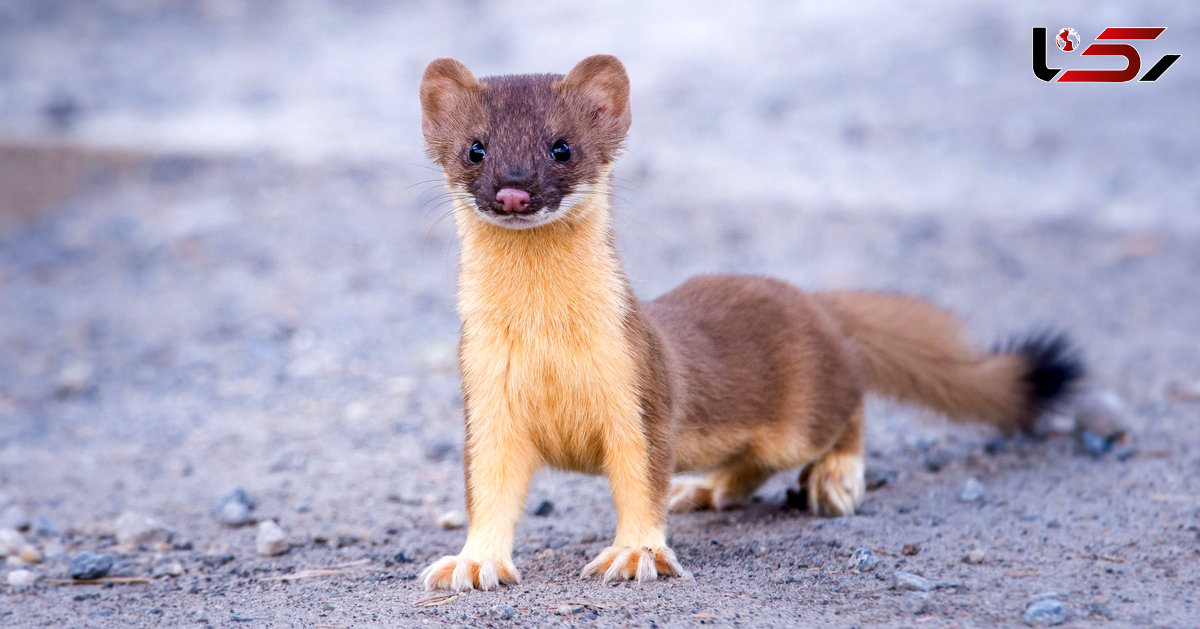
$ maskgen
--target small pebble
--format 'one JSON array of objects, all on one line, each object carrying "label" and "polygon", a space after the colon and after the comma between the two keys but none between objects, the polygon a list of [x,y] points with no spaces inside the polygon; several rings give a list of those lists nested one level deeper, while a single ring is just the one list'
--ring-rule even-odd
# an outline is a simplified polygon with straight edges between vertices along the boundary
[{"label": "small pebble", "polygon": [[985,492],[984,485],[975,477],[973,476],[968,478],[961,491],[958,498],[959,502],[975,502],[981,500]]},{"label": "small pebble", "polygon": [[848,568],[855,574],[859,574],[872,571],[880,561],[874,552],[865,548],[860,548],[855,550],[849,562]]},{"label": "small pebble", "polygon": [[114,564],[114,556],[107,554],[97,554],[86,550],[72,558],[69,567],[69,576],[74,579],[81,580],[95,579],[103,577],[111,570]]},{"label": "small pebble", "polygon": [[912,591],[927,592],[933,589],[933,584],[928,580],[918,575],[900,571],[894,573],[894,587],[901,590]]},{"label": "small pebble", "polygon": [[447,511],[437,518],[437,525],[441,528],[447,530],[454,530],[462,528],[466,525],[466,516],[462,513],[458,511]]},{"label": "small pebble", "polygon": [[983,550],[977,549],[971,549],[963,558],[963,562],[968,564],[977,565],[983,564],[986,558],[986,554]]},{"label": "small pebble", "polygon": [[7,528],[21,530],[28,530],[31,525],[31,521],[28,515],[24,509],[18,505],[11,505],[0,511],[0,528]]},{"label": "small pebble", "polygon": [[1128,421],[1129,413],[1121,397],[1112,391],[1091,391],[1081,396],[1074,405],[1074,419],[1078,429],[1090,431],[1110,441],[1120,441],[1128,432]]},{"label": "small pebble", "polygon": [[1079,443],[1084,452],[1095,458],[1100,458],[1112,450],[1113,442],[1107,438],[1090,430],[1085,429],[1078,434]]},{"label": "small pebble", "polygon": [[120,544],[131,547],[169,543],[174,533],[174,529],[161,523],[154,519],[137,513],[128,512],[121,515],[117,520],[115,524],[117,539]]},{"label": "small pebble", "polygon": [[60,397],[68,397],[88,393],[94,386],[94,372],[92,366],[84,362],[78,361],[66,366],[58,373],[55,394]]},{"label": "small pebble", "polygon": [[7,581],[10,586],[26,586],[31,585],[37,580],[38,575],[30,570],[20,569],[9,572],[7,577]]},{"label": "small pebble", "polygon": [[512,606],[505,604],[498,604],[491,607],[488,611],[489,618],[500,620],[509,620],[513,618],[515,614],[515,610]]},{"label": "small pebble", "polygon": [[203,624],[210,624],[210,617],[206,612],[202,610],[198,610],[192,614],[191,618],[193,622]]},{"label": "small pebble", "polygon": [[255,502],[240,488],[236,488],[219,497],[211,509],[211,513],[225,524],[234,527],[241,526],[251,523],[253,519],[251,513],[255,506]]},{"label": "small pebble", "polygon": [[564,604],[555,608],[555,613],[561,615],[572,615],[581,612],[586,609],[584,605],[574,604]]},{"label": "small pebble", "polygon": [[40,515],[35,518],[33,525],[33,532],[42,536],[56,536],[60,535],[60,532],[56,525],[47,517],[43,515]]},{"label": "small pebble", "polygon": [[226,502],[217,517],[226,525],[235,527],[245,525],[252,522],[251,509],[248,505],[240,502]]},{"label": "small pebble", "polygon": [[286,552],[289,548],[285,532],[272,520],[264,520],[259,523],[256,536],[256,553],[261,556],[277,556]]},{"label": "small pebble", "polygon": [[181,562],[175,561],[157,565],[153,568],[152,573],[155,577],[162,576],[176,577],[184,574],[184,568]]},{"label": "small pebble", "polygon": [[924,466],[927,471],[937,473],[951,462],[952,458],[949,452],[944,449],[938,449],[930,452],[924,457]]},{"label": "small pebble", "polygon": [[902,551],[902,555],[907,556],[914,556],[920,553],[920,545],[913,543],[903,544]]},{"label": "small pebble", "polygon": [[989,455],[997,455],[1003,453],[1009,449],[1009,440],[1003,437],[997,437],[990,440],[984,444],[984,452]]},{"label": "small pebble", "polygon": [[532,514],[539,517],[546,517],[552,514],[554,510],[554,503],[548,500],[542,500],[533,511]]},{"label": "small pebble", "polygon": [[231,553],[219,552],[211,552],[203,556],[202,561],[206,567],[215,568],[221,566],[234,560],[235,558]]},{"label": "small pebble", "polygon": [[43,559],[42,554],[34,547],[30,545],[27,545],[20,551],[19,558],[26,563],[34,564],[41,563]]},{"label": "small pebble", "polygon": [[54,559],[66,555],[66,549],[63,543],[57,539],[50,539],[42,544],[42,553],[44,557]]},{"label": "small pebble", "polygon": [[905,611],[914,615],[928,614],[930,602],[932,598],[931,593],[920,591],[907,592],[904,596],[904,605]]},{"label": "small pebble", "polygon": [[1115,614],[1105,604],[1098,602],[1093,602],[1089,607],[1089,616],[1103,618],[1108,620],[1112,620],[1115,618]]},{"label": "small pebble", "polygon": [[869,468],[865,472],[864,479],[867,490],[875,490],[889,484],[894,484],[898,477],[898,471],[889,469]]},{"label": "small pebble", "polygon": [[458,448],[454,442],[439,440],[425,444],[422,450],[424,458],[429,461],[440,462],[457,456]]},{"label": "small pebble", "polygon": [[1079,426],[1075,416],[1071,414],[1050,411],[1039,417],[1034,430],[1037,435],[1044,437],[1058,435],[1068,435],[1077,430]]},{"label": "small pebble", "polygon": [[1064,623],[1067,619],[1067,612],[1062,603],[1055,596],[1042,598],[1030,604],[1026,609],[1023,615],[1024,621],[1028,624],[1036,626],[1052,626]]},{"label": "small pebble", "polygon": [[0,557],[15,555],[19,554],[20,550],[25,547],[26,543],[24,537],[16,530],[12,528],[0,528]]}]

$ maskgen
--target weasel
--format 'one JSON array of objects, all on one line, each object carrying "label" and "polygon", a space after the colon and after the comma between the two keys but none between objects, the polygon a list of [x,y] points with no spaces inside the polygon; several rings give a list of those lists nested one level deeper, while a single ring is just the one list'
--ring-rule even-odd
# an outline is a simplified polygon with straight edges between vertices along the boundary
[{"label": "weasel", "polygon": [[[569,73],[476,78],[460,61],[444,57],[428,64],[419,89],[427,153],[442,168],[452,197],[460,246],[458,304],[462,324],[459,356],[465,412],[465,473],[469,531],[461,553],[436,560],[420,576],[426,589],[491,590],[521,579],[512,559],[514,536],[532,474],[543,465],[608,476],[618,517],[614,541],[582,569],[582,577],[644,581],[683,572],[666,536],[667,510],[726,509],[744,501],[775,471],[800,468],[810,510],[830,517],[852,514],[864,497],[863,397],[867,390],[934,408],[953,419],[988,423],[1007,433],[1031,429],[1040,412],[1066,395],[1082,374],[1082,365],[1064,335],[1034,335],[986,353],[965,341],[960,321],[950,313],[915,298],[870,292],[806,293],[780,280],[726,275],[698,276],[653,301],[636,300],[614,244],[609,201],[611,170],[631,123],[629,79],[620,60],[600,54],[580,61]],[[672,483],[673,472],[705,470],[702,480]]]}]

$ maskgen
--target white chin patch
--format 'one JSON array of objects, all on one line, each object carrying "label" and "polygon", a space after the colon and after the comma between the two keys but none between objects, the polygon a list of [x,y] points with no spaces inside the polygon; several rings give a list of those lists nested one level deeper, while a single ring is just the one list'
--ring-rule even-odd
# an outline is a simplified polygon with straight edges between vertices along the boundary
[{"label": "white chin patch", "polygon": [[552,222],[558,218],[559,212],[552,212],[544,207],[532,213],[501,215],[486,211],[479,211],[478,214],[486,221],[494,225],[508,229],[517,230],[531,229]]}]

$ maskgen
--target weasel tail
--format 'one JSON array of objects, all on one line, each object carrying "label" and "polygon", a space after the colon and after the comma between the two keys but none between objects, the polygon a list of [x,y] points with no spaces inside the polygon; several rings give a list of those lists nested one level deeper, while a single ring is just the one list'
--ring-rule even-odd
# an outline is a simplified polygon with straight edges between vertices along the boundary
[{"label": "weasel tail", "polygon": [[975,421],[994,425],[1006,434],[1032,430],[1039,415],[1069,392],[1069,388],[1084,374],[1081,364],[1064,335],[1046,332],[1013,341],[988,353],[978,350],[964,338],[962,322],[950,312],[916,298],[872,292],[833,292],[814,295],[832,312],[855,347],[869,389],[881,395],[929,407],[956,421]]}]

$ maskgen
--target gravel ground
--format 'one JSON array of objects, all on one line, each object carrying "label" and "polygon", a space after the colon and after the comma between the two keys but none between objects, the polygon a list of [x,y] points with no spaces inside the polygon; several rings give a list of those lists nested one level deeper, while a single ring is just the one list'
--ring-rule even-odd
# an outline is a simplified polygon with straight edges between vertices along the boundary
[{"label": "gravel ground", "polygon": [[[1003,626],[1064,621],[1076,625],[1193,627],[1200,612],[1200,190],[1200,72],[1200,15],[1182,3],[1099,3],[1089,16],[1035,2],[968,7],[945,0],[910,9],[745,3],[679,14],[641,2],[538,10],[509,4],[124,3],[0,3],[0,542],[37,551],[2,568],[0,625],[9,626],[693,626],[896,625]],[[422,607],[415,575],[429,561],[458,550],[465,533],[438,527],[439,517],[462,509],[461,406],[454,363],[455,235],[433,171],[421,156],[414,86],[427,60],[456,55],[480,72],[564,71],[578,58],[599,50],[621,55],[633,76],[635,121],[627,157],[618,168],[620,244],[638,293],[650,297],[701,271],[769,273],[808,288],[869,287],[920,294],[961,311],[983,341],[1047,324],[1069,329],[1086,350],[1095,403],[1050,419],[1050,437],[1009,442],[881,401],[869,405],[869,469],[878,484],[855,517],[823,520],[787,506],[795,474],[780,474],[744,510],[672,516],[671,543],[694,578],[607,587],[573,577],[611,534],[615,517],[602,479],[546,471],[533,484],[528,511],[552,503],[517,529],[522,585]],[[1167,24],[1169,34],[1143,54],[1184,53],[1157,84],[1046,86],[1029,72],[1029,27],[1067,20],[1087,38],[1105,26]],[[111,554],[113,584],[68,584],[74,555]],[[289,546],[278,556],[259,556],[259,522],[278,522]],[[1078,432],[1079,421],[1100,431],[1097,415],[1115,415],[1129,435],[1112,443]],[[251,523],[231,527],[219,499],[242,488]]]}]

